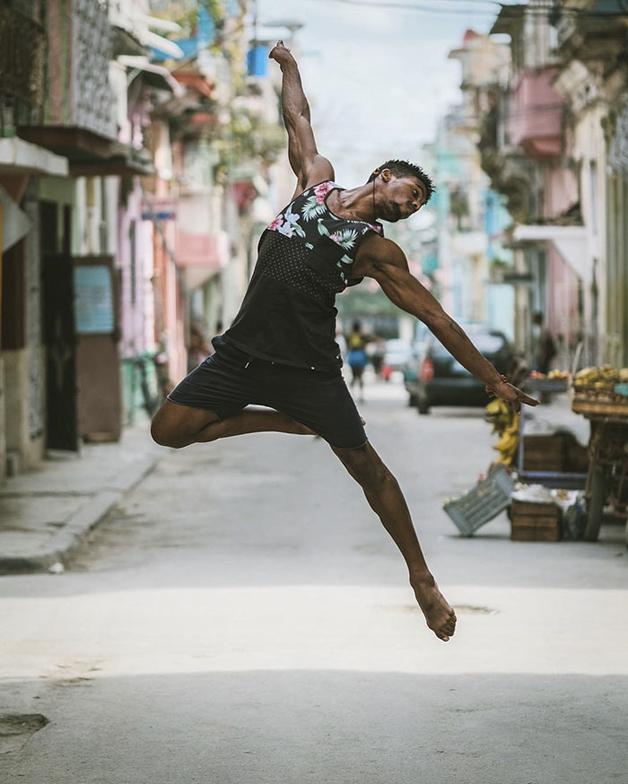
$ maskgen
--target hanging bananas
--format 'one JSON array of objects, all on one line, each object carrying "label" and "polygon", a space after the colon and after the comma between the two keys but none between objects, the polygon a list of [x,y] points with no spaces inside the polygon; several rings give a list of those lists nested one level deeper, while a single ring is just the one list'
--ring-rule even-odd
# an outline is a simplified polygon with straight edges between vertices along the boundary
[{"label": "hanging bananas", "polygon": [[490,401],[486,407],[485,419],[493,425],[493,432],[500,436],[494,448],[499,454],[495,462],[509,467],[513,465],[519,444],[519,414],[512,411],[507,403],[501,399],[497,398]]}]

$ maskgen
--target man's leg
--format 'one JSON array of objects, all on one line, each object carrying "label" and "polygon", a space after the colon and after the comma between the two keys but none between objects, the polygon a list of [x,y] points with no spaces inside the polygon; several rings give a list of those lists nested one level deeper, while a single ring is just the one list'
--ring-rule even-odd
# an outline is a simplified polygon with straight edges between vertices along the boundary
[{"label": "man's leg", "polygon": [[314,435],[313,431],[287,416],[271,410],[244,410],[238,414],[223,420],[213,411],[181,405],[166,400],[152,420],[151,435],[158,444],[179,449],[194,443],[206,443],[222,438],[256,432],[280,432],[293,434]]},{"label": "man's leg", "polygon": [[447,641],[454,633],[456,622],[455,613],[440,592],[425,562],[406,502],[396,479],[384,464],[368,441],[364,446],[356,448],[332,448],[352,476],[361,486],[369,504],[397,545],[408,566],[410,583],[428,625],[440,639]]}]

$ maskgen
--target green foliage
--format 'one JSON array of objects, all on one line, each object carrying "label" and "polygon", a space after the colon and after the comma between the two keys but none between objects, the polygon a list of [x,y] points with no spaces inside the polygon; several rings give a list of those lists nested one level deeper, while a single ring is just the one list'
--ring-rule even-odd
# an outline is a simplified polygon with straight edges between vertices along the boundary
[{"label": "green foliage", "polygon": [[231,136],[230,140],[231,146],[232,163],[236,165],[245,161],[253,159],[261,160],[265,163],[273,163],[286,146],[285,132],[278,125],[261,121],[244,111],[239,111],[233,115],[231,126]]},{"label": "green foliage", "polygon": [[217,29],[219,29],[223,25],[226,18],[226,12],[224,0],[201,0],[201,3],[205,8],[211,17]]},{"label": "green foliage", "polygon": [[167,10],[152,12],[157,17],[176,22],[182,27],[181,33],[176,34],[177,36],[190,37],[196,32],[198,17],[199,7],[204,7],[212,19],[218,33],[223,28],[226,20],[226,10],[224,0],[171,0]]}]

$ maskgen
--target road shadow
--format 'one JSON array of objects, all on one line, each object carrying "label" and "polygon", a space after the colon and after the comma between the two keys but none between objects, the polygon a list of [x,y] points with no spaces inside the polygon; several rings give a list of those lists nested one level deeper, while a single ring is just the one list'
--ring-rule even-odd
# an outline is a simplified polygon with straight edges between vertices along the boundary
[{"label": "road shadow", "polygon": [[[101,678],[69,686],[60,681],[41,687],[34,704],[51,722],[16,753],[3,755],[0,765],[3,780],[25,784],[274,784],[417,784],[545,784],[552,782],[620,784],[625,778],[628,755],[625,742],[625,716],[628,709],[628,678],[619,676],[541,675],[522,674],[441,676],[374,672],[300,670],[262,671],[208,672]],[[33,692],[33,683],[17,682],[10,688],[21,693]]]}]

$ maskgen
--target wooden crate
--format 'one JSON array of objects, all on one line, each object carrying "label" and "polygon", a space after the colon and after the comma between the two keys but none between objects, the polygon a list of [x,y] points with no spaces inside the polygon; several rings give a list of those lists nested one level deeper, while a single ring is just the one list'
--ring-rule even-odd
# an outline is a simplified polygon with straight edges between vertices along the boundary
[{"label": "wooden crate", "polygon": [[544,436],[524,435],[523,466],[524,471],[536,471],[559,472],[564,470],[565,456],[565,441],[562,434]]},{"label": "wooden crate", "polygon": [[547,503],[532,503],[513,500],[511,507],[511,540],[516,541],[559,541],[562,537],[561,511],[555,504]]}]

